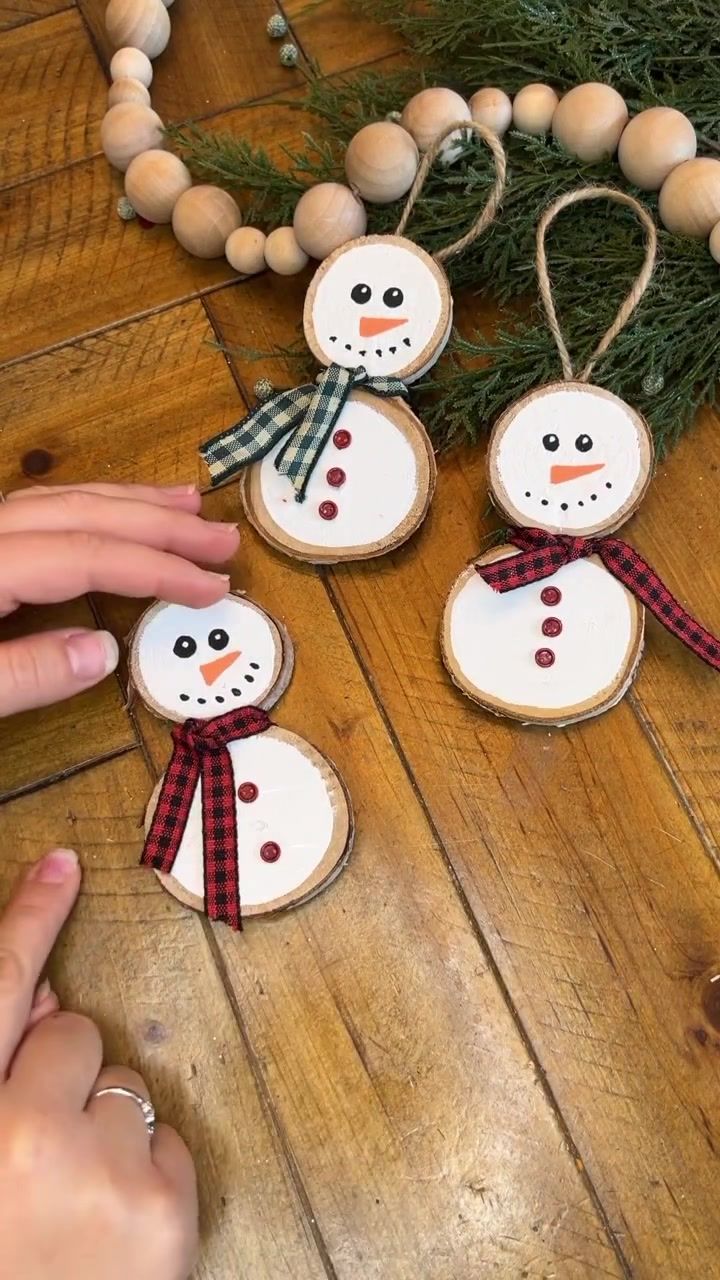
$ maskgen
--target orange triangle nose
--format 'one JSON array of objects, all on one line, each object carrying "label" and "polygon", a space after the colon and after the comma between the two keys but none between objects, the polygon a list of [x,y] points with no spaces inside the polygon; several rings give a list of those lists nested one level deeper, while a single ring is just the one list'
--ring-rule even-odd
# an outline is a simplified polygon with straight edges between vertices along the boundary
[{"label": "orange triangle nose", "polygon": [[240,656],[240,651],[233,651],[222,655],[216,659],[201,665],[200,670],[205,682],[208,686],[213,684]]},{"label": "orange triangle nose", "polygon": [[403,325],[407,323],[407,318],[370,317],[362,316],[359,322],[359,332],[362,337],[372,337]]},{"label": "orange triangle nose", "polygon": [[595,464],[567,465],[555,465],[550,468],[550,480],[552,484],[558,484],[596,472],[604,468],[605,463],[599,463]]}]

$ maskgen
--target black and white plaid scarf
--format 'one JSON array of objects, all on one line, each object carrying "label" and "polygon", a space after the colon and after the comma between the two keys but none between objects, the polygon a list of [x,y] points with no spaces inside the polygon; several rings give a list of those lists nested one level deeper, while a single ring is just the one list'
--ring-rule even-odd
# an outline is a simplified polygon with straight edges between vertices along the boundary
[{"label": "black and white plaid scarf", "polygon": [[303,501],[308,482],[329,437],[352,390],[359,387],[381,397],[407,396],[407,387],[400,379],[392,377],[370,377],[364,367],[348,369],[333,363],[315,382],[281,392],[262,404],[238,423],[204,443],[199,451],[209,469],[213,486],[229,478],[248,464],[265,456],[284,435],[289,437],[276,458],[275,466],[279,474],[288,476],[296,491],[296,501]]}]

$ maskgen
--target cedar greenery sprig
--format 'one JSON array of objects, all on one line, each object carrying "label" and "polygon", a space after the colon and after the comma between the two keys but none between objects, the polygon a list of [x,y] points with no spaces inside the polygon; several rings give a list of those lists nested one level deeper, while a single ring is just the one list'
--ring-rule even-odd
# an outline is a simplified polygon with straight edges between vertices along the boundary
[{"label": "cedar greenery sprig", "polygon": [[[343,178],[343,149],[359,127],[399,109],[424,83],[452,83],[467,95],[485,82],[513,89],[534,78],[566,86],[593,78],[613,82],[636,108],[660,102],[678,105],[717,139],[720,104],[720,56],[714,12],[693,0],[680,13],[664,0],[604,0],[591,4],[554,0],[552,6],[510,0],[425,0],[421,11],[407,12],[406,0],[360,0],[365,9],[381,6],[425,59],[423,72],[371,73],[335,80],[311,78],[303,107],[319,119],[323,137],[300,133],[297,149],[284,149],[282,165],[241,138],[185,127],[171,130],[172,141],[197,174],[239,189],[248,220],[268,227],[290,222],[300,193],[315,182]],[[460,437],[475,439],[513,399],[534,387],[560,377],[559,360],[542,314],[526,300],[535,298],[535,226],[544,207],[560,194],[586,182],[627,186],[616,163],[584,164],[563,152],[552,140],[510,133],[505,139],[509,162],[509,184],[500,216],[481,240],[447,266],[463,308],[462,336],[455,334],[445,358],[413,394],[438,446]],[[720,274],[705,244],[676,237],[660,229],[660,258],[654,279],[634,316],[592,377],[638,407],[649,419],[659,452],[672,445],[702,404],[714,404],[720,375]],[[571,354],[579,367],[610,323],[641,262],[641,230],[627,209],[597,204],[566,211],[550,232],[548,254],[558,311]],[[472,139],[455,165],[432,172],[414,212],[408,233],[431,252],[462,234],[485,203],[493,177],[488,150]],[[522,308],[490,336],[473,332],[473,301],[486,297]],[[368,206],[369,231],[394,231],[403,201],[387,206]],[[633,191],[657,216],[656,197]]]}]

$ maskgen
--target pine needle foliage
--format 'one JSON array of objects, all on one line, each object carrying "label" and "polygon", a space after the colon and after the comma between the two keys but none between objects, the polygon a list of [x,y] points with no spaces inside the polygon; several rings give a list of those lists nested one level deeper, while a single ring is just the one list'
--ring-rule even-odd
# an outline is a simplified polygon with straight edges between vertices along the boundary
[{"label": "pine needle foliage", "polygon": [[[704,152],[717,144],[720,109],[720,42],[714,10],[696,0],[687,0],[680,11],[666,0],[551,0],[426,0],[416,11],[403,0],[360,0],[360,7],[399,27],[418,57],[419,69],[387,75],[378,70],[334,81],[311,76],[304,108],[318,118],[318,135],[299,132],[297,149],[285,151],[279,164],[240,137],[188,127],[171,129],[172,143],[199,176],[236,189],[249,220],[267,227],[289,222],[300,193],[315,182],[343,178],[343,153],[348,141],[361,126],[397,110],[425,83],[449,83],[468,96],[485,82],[513,90],[534,79],[565,87],[591,79],[614,83],[635,110],[659,103],[681,107],[706,136]],[[542,210],[560,193],[591,182],[628,188],[616,163],[584,164],[564,153],[551,138],[532,139],[512,132],[506,138],[510,178],[501,215],[483,238],[447,267],[464,317],[444,359],[413,394],[438,446],[460,437],[475,439],[514,398],[561,375],[558,355],[535,298],[535,228]],[[704,243],[673,236],[661,229],[659,263],[652,283],[630,323],[594,371],[593,378],[645,413],[661,454],[692,421],[699,405],[715,403],[720,373],[720,274]],[[612,319],[642,260],[642,232],[629,210],[594,201],[564,212],[549,231],[548,258],[561,325],[577,368],[581,366]],[[473,138],[456,163],[431,174],[407,232],[431,252],[463,234],[487,199],[493,177],[489,152]],[[494,334],[474,332],[473,311],[490,298],[506,310]],[[394,231],[402,205],[369,206],[369,231]],[[657,217],[656,197],[633,191]]]}]

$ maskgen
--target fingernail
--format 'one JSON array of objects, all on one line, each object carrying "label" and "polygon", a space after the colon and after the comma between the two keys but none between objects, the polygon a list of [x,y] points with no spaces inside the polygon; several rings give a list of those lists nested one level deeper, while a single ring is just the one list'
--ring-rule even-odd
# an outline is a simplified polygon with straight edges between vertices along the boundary
[{"label": "fingernail", "polygon": [[107,631],[97,631],[71,636],[66,639],[66,649],[73,674],[80,680],[85,681],[100,679],[115,669],[119,658],[119,650],[115,638]]},{"label": "fingernail", "polygon": [[225,522],[208,522],[208,527],[218,532],[225,533],[223,534],[231,533],[235,534],[238,530],[239,527],[237,523]]},{"label": "fingernail", "polygon": [[33,1010],[39,1006],[52,995],[52,989],[48,979],[45,979],[37,986],[33,1002]]},{"label": "fingernail", "polygon": [[46,855],[31,871],[30,878],[44,883],[52,883],[59,884],[76,874],[79,863],[78,857],[75,851],[63,848],[58,848]]},{"label": "fingernail", "polygon": [[228,585],[230,581],[230,575],[207,571],[207,575],[212,578],[218,579]]},{"label": "fingernail", "polygon": [[163,486],[163,491],[169,494],[185,495],[194,494],[197,490],[197,486],[194,484],[181,484],[183,485]]}]

